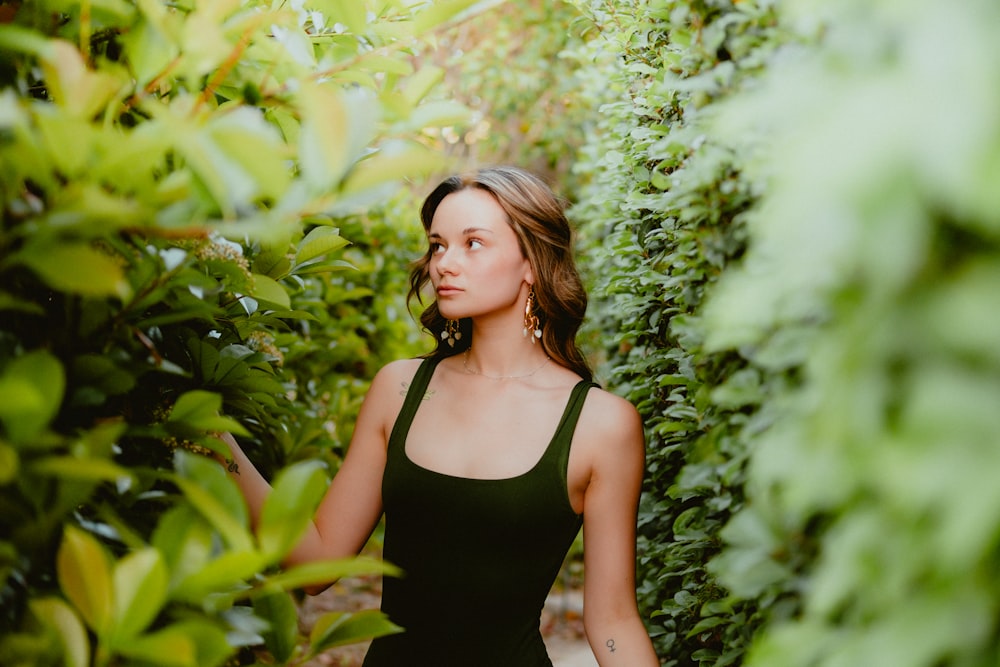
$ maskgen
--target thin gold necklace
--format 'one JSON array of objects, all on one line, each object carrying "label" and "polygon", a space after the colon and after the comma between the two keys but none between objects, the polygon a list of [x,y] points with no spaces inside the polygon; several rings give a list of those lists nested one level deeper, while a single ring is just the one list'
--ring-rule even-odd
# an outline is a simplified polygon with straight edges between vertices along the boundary
[{"label": "thin gold necklace", "polygon": [[480,375],[480,376],[495,380],[516,379],[526,378],[532,376],[536,373],[552,359],[547,354],[544,361],[532,371],[528,373],[520,375],[505,375],[499,376],[491,375],[472,369],[468,366],[468,361],[471,350],[471,346],[465,350],[463,357],[463,366],[466,372],[470,374]]}]

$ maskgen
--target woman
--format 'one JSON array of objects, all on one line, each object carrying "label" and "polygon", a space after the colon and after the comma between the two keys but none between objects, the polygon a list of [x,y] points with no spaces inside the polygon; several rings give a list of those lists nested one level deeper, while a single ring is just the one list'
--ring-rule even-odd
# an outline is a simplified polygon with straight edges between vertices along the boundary
[{"label": "woman", "polygon": [[[586,307],[586,296],[571,256],[571,231],[558,200],[541,180],[517,168],[497,167],[447,179],[430,194],[420,211],[429,249],[411,273],[411,299],[431,284],[436,297],[420,318],[438,344],[427,358],[393,361],[376,374],[361,409],[348,453],[318,509],[313,526],[288,559],[292,563],[356,555],[385,512],[384,558],[403,569],[405,576],[384,581],[382,608],[406,632],[374,640],[365,661],[367,667],[422,665],[530,667],[551,665],[538,629],[544,599],[581,524],[584,537],[584,627],[600,666],[644,667],[659,664],[636,609],[634,580],[636,512],[645,459],[641,420],[631,404],[598,388],[574,340]],[[255,516],[269,488],[230,437],[237,469],[250,472],[237,477]]]}]

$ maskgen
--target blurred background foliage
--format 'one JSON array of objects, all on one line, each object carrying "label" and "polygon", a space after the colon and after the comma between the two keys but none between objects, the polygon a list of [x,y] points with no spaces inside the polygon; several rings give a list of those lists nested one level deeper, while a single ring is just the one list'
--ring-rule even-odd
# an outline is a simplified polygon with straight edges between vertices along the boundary
[{"label": "blurred background foliage", "polygon": [[[172,3],[99,1],[7,3],[0,13],[0,248],[0,661],[4,664],[221,664],[228,661],[296,662],[335,644],[393,630],[376,612],[325,617],[307,637],[295,626],[295,588],[332,573],[379,571],[387,566],[363,560],[282,572],[275,567],[339,463],[368,380],[386,360],[420,353],[426,345],[404,302],[408,265],[424,247],[415,207],[434,179],[447,172],[494,162],[516,163],[541,173],[569,203],[592,304],[582,341],[606,387],[633,400],[647,421],[648,471],[639,516],[639,602],[665,665],[996,665],[998,658],[998,365],[1000,268],[1000,90],[995,1],[785,0],[368,1]],[[221,429],[231,429],[282,490],[255,534],[219,466],[194,455]]]}]

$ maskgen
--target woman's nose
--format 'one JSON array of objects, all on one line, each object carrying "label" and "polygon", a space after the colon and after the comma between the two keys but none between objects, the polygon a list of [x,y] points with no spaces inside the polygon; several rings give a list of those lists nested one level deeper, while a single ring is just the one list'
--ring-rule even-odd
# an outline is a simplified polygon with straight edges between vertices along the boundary
[{"label": "woman's nose", "polygon": [[436,259],[436,266],[437,270],[440,275],[449,274],[453,274],[455,269],[454,260],[449,250],[445,250],[439,254]]}]

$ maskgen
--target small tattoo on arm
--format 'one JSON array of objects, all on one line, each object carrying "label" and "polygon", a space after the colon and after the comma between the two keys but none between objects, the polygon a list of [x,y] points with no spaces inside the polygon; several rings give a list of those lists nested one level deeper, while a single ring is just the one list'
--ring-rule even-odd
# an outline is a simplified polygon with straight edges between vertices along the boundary
[{"label": "small tattoo on arm", "polygon": [[237,475],[239,475],[239,467],[235,460],[230,458],[226,460],[227,468],[228,471]]},{"label": "small tattoo on arm", "polygon": [[616,650],[615,643],[614,639],[611,639],[607,640],[606,645],[611,653],[614,653]]}]

